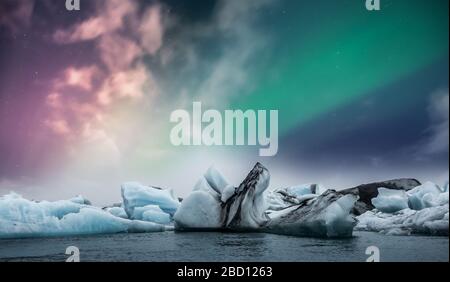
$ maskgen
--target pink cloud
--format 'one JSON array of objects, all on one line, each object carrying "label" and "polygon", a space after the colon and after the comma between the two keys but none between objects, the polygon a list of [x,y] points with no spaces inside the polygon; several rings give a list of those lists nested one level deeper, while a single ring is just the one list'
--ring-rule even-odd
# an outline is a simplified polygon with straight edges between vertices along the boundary
[{"label": "pink cloud", "polygon": [[66,120],[62,119],[50,119],[45,122],[45,123],[55,134],[66,137],[70,135],[71,134],[71,130]]},{"label": "pink cloud", "polygon": [[55,109],[63,107],[62,106],[61,100],[61,96],[59,93],[55,92],[51,93],[47,96],[46,101],[47,105]]},{"label": "pink cloud", "polygon": [[67,86],[78,87],[86,91],[91,91],[93,88],[94,79],[99,76],[100,73],[98,68],[95,66],[90,66],[86,67],[79,68],[69,67],[65,72],[65,76],[63,81],[59,82],[60,83],[59,87],[63,87]]},{"label": "pink cloud", "polygon": [[[55,81],[52,92],[47,96],[47,103],[52,113],[47,125],[56,133],[69,139],[86,139],[85,132],[104,132],[103,119],[108,117],[109,112],[115,105],[128,101],[140,101],[144,99],[149,99],[157,93],[157,87],[151,71],[144,62],[145,56],[154,56],[162,48],[164,31],[160,5],[154,5],[148,8],[142,13],[138,10],[137,1],[127,0],[106,0],[99,2],[98,8],[93,16],[66,29],[59,29],[53,34],[53,38],[59,43],[66,44],[95,40],[95,46],[98,53],[97,64],[79,68],[72,66],[67,67],[62,78]],[[79,90],[83,91],[90,95],[79,95]]]},{"label": "pink cloud", "polygon": [[125,71],[113,73],[110,77],[106,79],[103,85],[97,94],[99,103],[103,105],[108,105],[118,98],[125,98],[138,99],[144,97],[144,87],[146,83],[152,80],[149,73],[147,72],[146,68],[141,65],[140,64],[137,68]]},{"label": "pink cloud", "polygon": [[143,16],[143,20],[141,22],[138,30],[140,37],[141,43],[143,47],[149,54],[153,55],[160,49],[162,45],[163,35],[163,29],[161,17],[161,10],[160,6],[155,6],[147,9]]},{"label": "pink cloud", "polygon": [[99,6],[98,10],[98,14],[78,24],[67,30],[59,30],[54,34],[54,38],[57,42],[64,43],[71,43],[96,39],[97,38],[102,35],[113,32],[123,27],[125,17],[135,13],[137,8],[134,1],[114,0],[103,1],[104,5]]},{"label": "pink cloud", "polygon": [[140,47],[133,41],[120,35],[116,34],[112,34],[110,35],[106,35],[101,38],[98,44],[98,48],[100,52],[100,56],[102,60],[109,69],[109,70],[114,71],[126,69],[142,55],[142,51]]}]

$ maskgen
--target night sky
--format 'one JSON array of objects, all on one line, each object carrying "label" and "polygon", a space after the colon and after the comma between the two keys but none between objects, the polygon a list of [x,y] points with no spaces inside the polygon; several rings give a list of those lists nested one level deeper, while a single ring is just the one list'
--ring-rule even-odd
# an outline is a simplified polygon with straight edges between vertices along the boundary
[{"label": "night sky", "polygon": [[[320,182],[331,188],[338,188],[373,180],[395,177],[411,177],[443,183],[448,180],[448,90],[449,86],[448,47],[448,0],[423,1],[381,0],[382,11],[366,11],[364,1],[349,0],[335,1],[266,0],[248,1],[193,0],[187,1],[81,0],[81,11],[67,11],[62,0],[1,0],[0,5],[0,195],[13,190],[35,198],[58,198],[81,194],[101,203],[118,199],[120,182],[135,180],[158,186],[174,188],[181,196],[188,193],[195,182],[210,165],[216,165],[234,182],[238,182],[255,161],[262,161],[272,172],[272,186],[291,185],[306,182]],[[193,101],[200,101],[207,107],[218,109],[279,109],[280,144],[278,154],[272,158],[259,158],[257,148],[241,147],[174,147],[169,143],[170,113],[179,108],[190,109]]]}]

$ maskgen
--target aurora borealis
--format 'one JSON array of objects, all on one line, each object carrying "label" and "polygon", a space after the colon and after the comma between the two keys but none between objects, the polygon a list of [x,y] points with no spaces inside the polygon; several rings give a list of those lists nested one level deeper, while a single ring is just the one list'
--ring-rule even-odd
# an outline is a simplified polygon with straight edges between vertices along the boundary
[{"label": "aurora borealis", "polygon": [[[136,180],[163,187],[171,187],[182,195],[189,191],[201,173],[213,163],[238,180],[254,162],[261,161],[274,171],[273,185],[286,185],[312,181],[341,186],[389,177],[417,177],[438,182],[448,180],[448,0],[381,0],[381,11],[366,11],[364,1],[349,0],[333,1],[256,0],[252,1],[197,0],[187,1],[81,0],[81,11],[66,11],[62,0],[5,0],[0,3],[0,194],[13,190],[39,198],[47,196],[59,198],[81,193],[96,201],[115,199],[121,181]],[[169,143],[170,111],[190,107],[195,100],[219,110],[230,109],[279,110],[279,152],[274,158],[260,158],[255,147],[215,147],[175,148]]]}]

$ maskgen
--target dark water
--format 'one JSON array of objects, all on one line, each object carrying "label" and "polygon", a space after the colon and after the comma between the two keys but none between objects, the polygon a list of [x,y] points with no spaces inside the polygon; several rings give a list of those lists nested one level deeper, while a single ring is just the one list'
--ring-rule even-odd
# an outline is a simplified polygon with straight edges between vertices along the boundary
[{"label": "dark water", "polygon": [[367,246],[377,246],[380,251],[381,261],[449,261],[449,242],[448,237],[398,236],[388,236],[366,232],[356,232],[354,238],[348,239],[325,239],[303,238],[267,234],[213,233],[183,233],[165,232],[163,233],[131,234],[121,234],[64,238],[51,238],[0,240],[0,261],[64,261],[68,256],[64,254],[67,246],[75,246],[79,248],[81,261],[224,261],[365,261],[368,256],[365,253]]}]

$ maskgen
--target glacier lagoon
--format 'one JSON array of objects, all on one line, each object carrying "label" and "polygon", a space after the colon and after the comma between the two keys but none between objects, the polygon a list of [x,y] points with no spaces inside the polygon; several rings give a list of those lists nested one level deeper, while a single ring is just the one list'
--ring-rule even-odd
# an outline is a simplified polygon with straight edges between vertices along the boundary
[{"label": "glacier lagoon", "polygon": [[354,232],[354,237],[343,239],[332,239],[310,238],[261,233],[181,232],[168,231],[155,233],[128,233],[87,236],[44,238],[12,239],[0,239],[0,261],[42,261],[63,262],[69,257],[65,253],[67,246],[75,246],[79,248],[81,262],[184,262],[188,261],[201,262],[207,261],[240,262],[300,262],[304,261],[335,262],[345,261],[358,262],[364,262],[369,257],[365,253],[367,246],[377,246],[380,251],[380,261],[409,261],[414,262],[419,261],[432,262],[449,260],[449,244],[448,237],[423,236],[387,236],[382,234],[370,232]]},{"label": "glacier lagoon", "polygon": [[[375,246],[382,252],[385,260],[401,260],[425,261],[448,260],[448,237],[449,199],[448,184],[442,187],[430,182],[421,183],[415,179],[398,179],[360,185],[352,188],[336,190],[326,189],[319,184],[306,184],[290,187],[269,189],[270,172],[258,162],[238,187],[229,183],[219,171],[212,167],[200,179],[186,199],[176,198],[174,191],[132,182],[121,184],[122,203],[102,208],[93,206],[82,196],[54,202],[28,200],[13,192],[0,198],[0,260],[47,260],[60,259],[59,251],[62,245],[79,247],[96,256],[87,255],[86,260],[141,261],[165,261],[178,260],[173,248],[188,252],[183,260],[214,260],[215,255],[226,261],[234,261],[242,259],[233,252],[238,251],[250,260],[291,261],[313,260],[322,261],[360,260],[368,247]],[[255,252],[262,255],[254,257]]]}]

